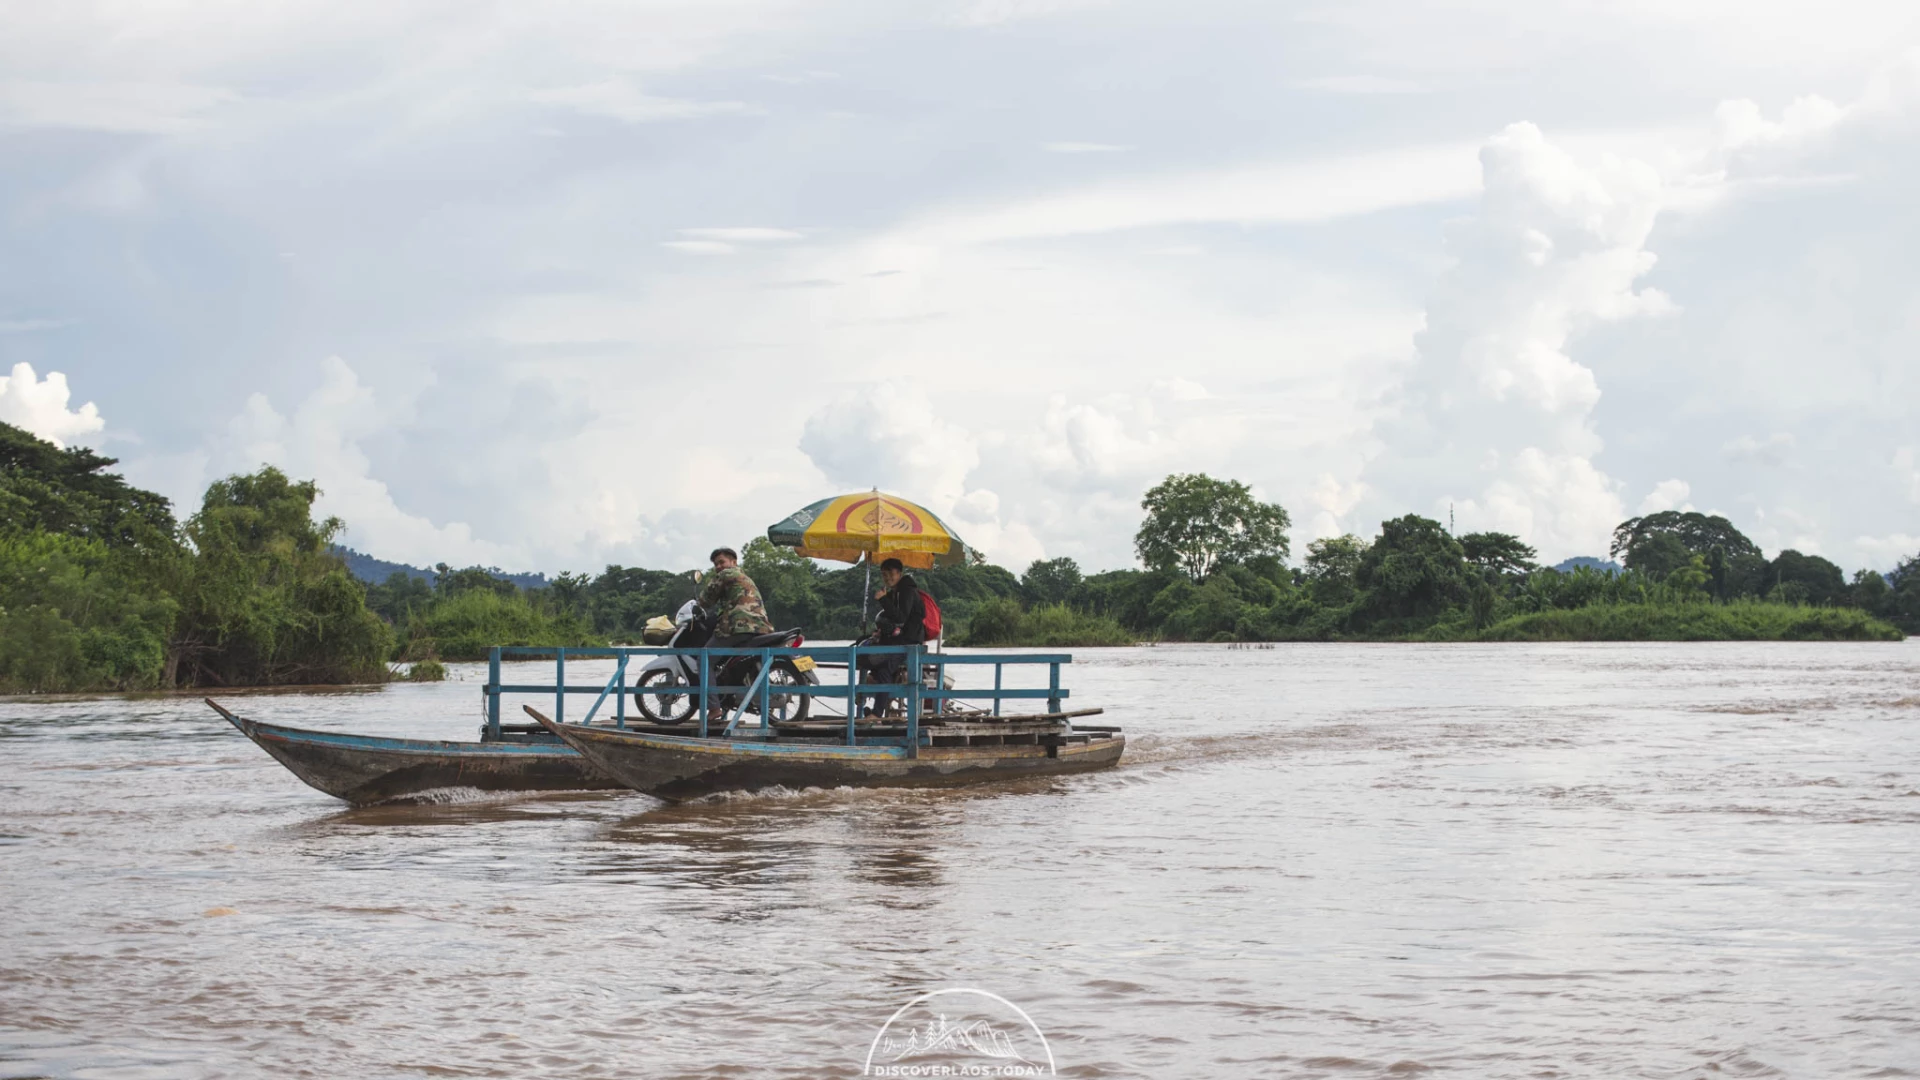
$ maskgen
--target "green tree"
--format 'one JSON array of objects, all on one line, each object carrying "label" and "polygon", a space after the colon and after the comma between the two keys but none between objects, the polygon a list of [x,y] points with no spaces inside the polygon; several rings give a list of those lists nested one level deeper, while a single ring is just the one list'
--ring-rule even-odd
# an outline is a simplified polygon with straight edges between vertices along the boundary
[{"label": "green tree", "polygon": [[168,499],[128,485],[121,476],[106,471],[117,459],[103,457],[84,447],[62,449],[10,424],[0,423],[0,530],[16,533],[42,531],[99,541],[111,547],[152,549],[172,553],[177,551],[176,530]]},{"label": "green tree", "polygon": [[1627,520],[1615,528],[1610,555],[1630,568],[1637,568],[1633,558],[1634,551],[1661,536],[1671,537],[1690,554],[1706,555],[1715,546],[1721,547],[1729,559],[1744,555],[1759,556],[1760,548],[1723,517],[1705,515],[1697,512],[1666,511]]},{"label": "green tree", "polygon": [[1463,535],[1459,540],[1466,560],[1482,571],[1496,575],[1523,575],[1535,569],[1536,550],[1513,535],[1496,532],[1483,532]]},{"label": "green tree", "polygon": [[1049,605],[1066,603],[1082,584],[1083,575],[1076,561],[1068,556],[1049,560],[1034,560],[1020,579],[1021,594],[1029,605]]},{"label": "green tree", "polygon": [[1663,580],[1674,572],[1689,565],[1695,553],[1677,536],[1665,533],[1656,533],[1636,545],[1624,555],[1624,564],[1630,570],[1636,570],[1656,580]]},{"label": "green tree", "polygon": [[1889,614],[1903,626],[1920,634],[1920,553],[1900,562],[1885,578],[1891,593],[1888,602]]},{"label": "green tree", "polygon": [[1704,599],[1708,596],[1708,586],[1711,579],[1706,558],[1700,555],[1691,555],[1687,563],[1671,571],[1665,580],[1667,584],[1683,602]]},{"label": "green tree", "polygon": [[1352,600],[1357,572],[1368,547],[1367,542],[1352,533],[1336,537],[1317,539],[1309,543],[1305,566],[1308,590],[1316,602],[1328,606],[1344,605]]},{"label": "green tree", "polygon": [[1885,578],[1876,571],[1862,570],[1855,573],[1849,590],[1847,603],[1871,614],[1892,614],[1890,602],[1892,592]]},{"label": "green tree", "polygon": [[1195,582],[1203,580],[1224,562],[1244,563],[1258,556],[1285,557],[1289,551],[1289,515],[1279,504],[1258,502],[1247,485],[1236,481],[1217,480],[1204,474],[1175,474],[1149,490],[1141,502],[1146,516],[1135,537],[1135,549],[1142,562],[1152,569],[1179,569]]},{"label": "green tree", "polygon": [[1383,522],[1381,534],[1367,549],[1356,572],[1356,583],[1362,593],[1359,604],[1363,613],[1374,618],[1431,621],[1469,598],[1467,564],[1460,544],[1437,522],[1415,514]]},{"label": "green tree", "polygon": [[314,522],[310,511],[319,489],[310,481],[294,483],[276,468],[266,467],[254,474],[233,476],[214,483],[184,530],[193,552],[176,586],[184,607],[169,646],[165,681],[206,685],[329,683],[382,680],[393,642],[392,630],[366,606],[365,589],[328,548],[343,525],[336,517]]},{"label": "green tree", "polygon": [[791,548],[776,546],[764,537],[756,537],[747,543],[741,555],[741,566],[759,590],[771,620],[779,628],[797,627],[810,628],[817,622],[820,606],[818,575],[812,561]]},{"label": "green tree", "polygon": [[1847,593],[1845,575],[1839,566],[1824,558],[1788,549],[1783,551],[1774,559],[1769,568],[1772,585],[1776,588],[1788,584],[1799,584],[1805,591],[1805,602],[1818,606],[1825,606],[1843,602]]}]

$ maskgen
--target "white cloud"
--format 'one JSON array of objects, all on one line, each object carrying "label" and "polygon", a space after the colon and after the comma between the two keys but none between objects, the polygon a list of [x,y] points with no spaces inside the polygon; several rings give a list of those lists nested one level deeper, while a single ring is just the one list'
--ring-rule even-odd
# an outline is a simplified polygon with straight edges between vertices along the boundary
[{"label": "white cloud", "polygon": [[219,87],[172,83],[77,81],[72,82],[0,81],[0,127],[59,128],[141,134],[178,134],[205,125],[209,111],[238,99],[231,91]]},{"label": "white cloud", "polygon": [[1062,154],[1098,154],[1131,151],[1134,147],[1127,145],[1087,142],[1064,141],[1044,143],[1042,148],[1048,152]]},{"label": "white cloud", "polygon": [[969,430],[943,417],[917,383],[890,380],[863,385],[842,394],[808,417],[798,445],[832,484],[849,491],[877,488],[922,503],[950,520],[966,542],[1016,571],[1045,553],[1039,540],[1025,523],[1002,521],[1000,497],[992,490],[968,487],[968,478],[980,461],[979,445]]},{"label": "white cloud", "polygon": [[1896,450],[1890,463],[1896,475],[1905,486],[1907,500],[1920,505],[1920,447],[1910,446],[1902,446]]},{"label": "white cloud", "polygon": [[321,385],[288,416],[277,411],[265,394],[253,393],[211,449],[208,480],[231,473],[252,471],[264,464],[276,465],[294,479],[313,479],[322,492],[315,505],[316,516],[337,515],[349,525],[343,541],[357,549],[389,559],[425,566],[443,560],[459,564],[522,565],[526,554],[475,537],[469,525],[457,521],[439,525],[399,508],[386,483],[372,477],[370,463],[360,444],[381,429],[384,409],[344,361],[332,356],[321,364]]},{"label": "white cloud", "polygon": [[1306,79],[1294,84],[1303,89],[1342,94],[1369,95],[1392,94],[1419,94],[1427,92],[1426,88],[1413,81],[1374,75],[1346,75],[1342,76],[1328,76]]},{"label": "white cloud", "polygon": [[32,319],[21,319],[19,320],[0,320],[0,334],[29,333],[47,329],[54,329],[69,325],[65,320]]},{"label": "white cloud", "polygon": [[1792,433],[1780,432],[1763,439],[1750,435],[1744,435],[1722,444],[1722,454],[1728,461],[1778,467],[1786,463],[1788,452],[1794,448],[1796,440]]},{"label": "white cloud", "polygon": [[1639,516],[1675,510],[1691,511],[1693,507],[1687,500],[1691,492],[1690,485],[1685,481],[1678,479],[1668,479],[1657,484],[1641,503],[1637,512]]},{"label": "white cloud", "polygon": [[967,476],[979,462],[978,446],[968,430],[935,412],[924,390],[914,383],[884,381],[861,386],[839,397],[807,418],[798,446],[830,481],[848,490],[883,489],[926,504],[937,512],[945,512],[964,496]]},{"label": "white cloud", "polygon": [[71,395],[66,376],[59,372],[49,372],[43,380],[38,379],[31,364],[21,362],[14,365],[8,378],[0,382],[0,420],[21,428],[58,446],[65,446],[72,441],[86,441],[84,437],[103,430],[104,422],[93,402],[87,402],[75,411],[67,408]]},{"label": "white cloud", "polygon": [[601,116],[632,124],[685,120],[716,116],[755,115],[763,111],[748,103],[736,101],[706,101],[649,95],[623,79],[611,79],[600,82],[533,91],[528,96],[530,100],[543,104],[566,106],[586,114]]},{"label": "white cloud", "polygon": [[1591,416],[1601,394],[1594,372],[1567,352],[1574,334],[1598,323],[1675,311],[1662,292],[1635,286],[1656,262],[1645,246],[1661,204],[1661,179],[1649,165],[1613,157],[1585,163],[1547,140],[1536,126],[1523,123],[1508,126],[1481,150],[1485,186],[1475,217],[1455,224],[1448,241],[1458,262],[1439,279],[1427,308],[1427,326],[1416,338],[1420,356],[1400,392],[1400,416],[1381,430],[1390,447],[1371,474],[1382,493],[1436,511],[1461,476],[1482,473],[1484,486],[1477,495],[1452,490],[1472,527],[1516,532],[1549,556],[1597,551],[1623,513],[1618,484],[1593,465],[1602,444]]},{"label": "white cloud", "polygon": [[954,17],[955,21],[965,26],[986,26],[1056,15],[1080,9],[1102,6],[1106,0],[965,0]]},{"label": "white cloud", "polygon": [[734,254],[740,249],[734,244],[713,240],[677,240],[661,242],[661,246],[669,249],[693,254],[724,255]]},{"label": "white cloud", "polygon": [[933,245],[975,243],[1088,234],[1167,225],[1206,223],[1271,223],[1316,221],[1465,197],[1477,190],[1477,172],[1470,143],[1406,148],[1367,154],[1227,168],[1108,182],[1059,194],[983,208],[956,207],[910,224],[900,231],[905,242]]},{"label": "white cloud", "polygon": [[1920,557],[1920,535],[1893,533],[1879,536],[1858,536],[1852,544],[1855,549],[1865,554],[1869,567],[1883,571],[1889,570],[1908,558]]},{"label": "white cloud", "polygon": [[698,227],[677,230],[681,235],[697,239],[744,244],[787,241],[805,238],[804,234],[794,230],[764,227]]}]

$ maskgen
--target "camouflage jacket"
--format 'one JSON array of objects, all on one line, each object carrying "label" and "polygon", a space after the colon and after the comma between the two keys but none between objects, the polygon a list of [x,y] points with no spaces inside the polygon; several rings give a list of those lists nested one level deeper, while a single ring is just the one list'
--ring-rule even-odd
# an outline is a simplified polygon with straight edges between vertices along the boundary
[{"label": "camouflage jacket", "polygon": [[699,599],[701,604],[715,616],[714,634],[729,635],[771,632],[774,628],[767,616],[760,592],[745,572],[736,566],[713,572],[707,579]]}]

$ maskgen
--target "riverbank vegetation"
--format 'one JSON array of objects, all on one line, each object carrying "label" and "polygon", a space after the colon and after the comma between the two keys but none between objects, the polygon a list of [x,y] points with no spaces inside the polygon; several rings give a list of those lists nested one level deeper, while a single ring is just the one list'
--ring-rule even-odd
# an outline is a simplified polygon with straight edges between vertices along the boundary
[{"label": "riverbank vegetation", "polygon": [[[334,544],[343,523],[312,516],[317,487],[270,468],[213,483],[192,515],[178,522],[166,500],[107,471],[115,462],[84,448],[63,449],[0,423],[0,693],[384,681],[398,662],[412,679],[433,679],[443,661],[481,659],[491,645],[597,645],[638,641],[647,618],[672,613],[698,591],[693,573],[623,567],[516,581],[492,567],[393,573],[375,585],[354,578]],[[1142,567],[1087,574],[1069,557],[1033,562],[1022,575],[982,561],[915,574],[941,605],[952,645],[1068,647],[1155,641],[1889,639],[1920,630],[1920,555],[1903,561],[1891,574],[1845,574],[1829,560],[1789,550],[1769,559],[1725,519],[1689,513],[1650,514],[1621,524],[1610,553],[1624,569],[1543,569],[1519,538],[1494,532],[1453,536],[1437,522],[1413,514],[1385,522],[1372,540],[1351,535],[1314,540],[1293,566],[1288,513],[1236,482],[1184,474],[1149,490],[1135,547]],[[759,585],[776,626],[803,627],[814,640],[846,640],[861,633],[871,585],[863,567],[826,567],[757,538],[743,548],[743,566]]]}]

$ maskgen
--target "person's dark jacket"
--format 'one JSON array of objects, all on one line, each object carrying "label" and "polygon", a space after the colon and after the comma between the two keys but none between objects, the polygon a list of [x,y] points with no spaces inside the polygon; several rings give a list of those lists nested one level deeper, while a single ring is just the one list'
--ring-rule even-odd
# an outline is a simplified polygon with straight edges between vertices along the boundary
[{"label": "person's dark jacket", "polygon": [[925,604],[921,593],[911,575],[903,575],[897,584],[880,598],[877,619],[879,645],[916,645],[925,643]]}]

